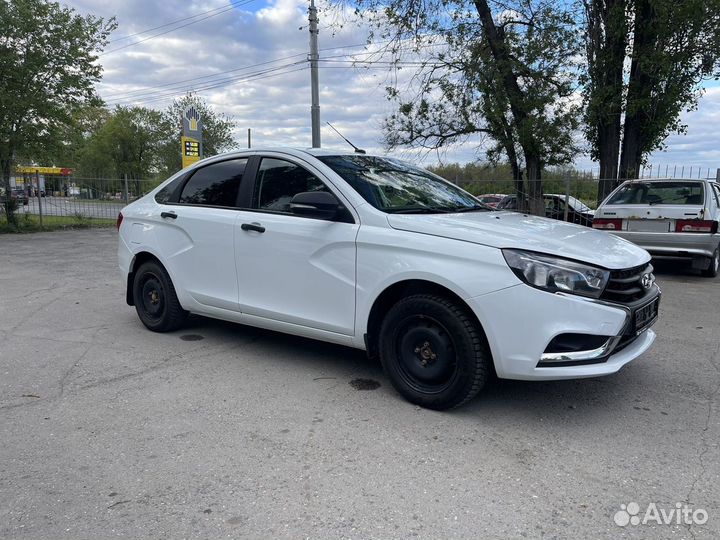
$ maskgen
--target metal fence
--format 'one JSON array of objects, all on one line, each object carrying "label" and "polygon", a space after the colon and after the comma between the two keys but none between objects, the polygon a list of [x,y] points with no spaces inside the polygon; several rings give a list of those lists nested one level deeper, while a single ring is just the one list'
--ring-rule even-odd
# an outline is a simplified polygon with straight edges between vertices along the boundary
[{"label": "metal fence", "polygon": [[40,185],[40,190],[37,182],[16,183],[18,193],[22,190],[23,198],[18,197],[18,206],[17,213],[31,216],[35,216],[39,219],[46,218],[50,221],[57,221],[59,217],[70,222],[74,220],[88,224],[113,222],[124,206],[149,192],[158,185],[159,181],[131,179],[108,179],[63,177],[50,179],[46,178]]},{"label": "metal fence", "polygon": [[[44,178],[39,191],[37,181],[31,183],[26,179],[25,184],[17,183],[19,190],[21,186],[26,199],[18,207],[17,213],[37,220],[43,218],[48,222],[56,221],[89,225],[98,224],[106,225],[117,218],[119,212],[124,206],[149,192],[159,184],[161,180],[116,179],[66,177]],[[593,177],[591,172],[576,173],[571,176],[553,175],[543,179],[543,193],[562,196],[574,197],[592,209],[597,207],[598,178]],[[512,195],[516,193],[515,181],[504,179],[482,179],[456,177],[450,180],[476,196],[489,194]],[[643,178],[665,176],[689,179],[691,170],[693,177],[715,178],[715,170],[708,168],[662,167],[654,167],[652,177],[648,169],[644,170]]]}]

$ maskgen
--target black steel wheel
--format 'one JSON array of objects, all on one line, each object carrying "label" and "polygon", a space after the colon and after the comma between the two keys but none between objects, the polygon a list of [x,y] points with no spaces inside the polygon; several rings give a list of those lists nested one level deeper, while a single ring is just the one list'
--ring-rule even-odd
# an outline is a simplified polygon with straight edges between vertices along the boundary
[{"label": "black steel wheel", "polygon": [[163,266],[154,261],[149,261],[142,264],[135,273],[133,284],[133,298],[137,313],[140,319],[148,329],[158,332],[166,332],[175,330],[181,327],[187,316],[187,312],[183,310],[178,300],[172,281]]},{"label": "black steel wheel", "polygon": [[398,392],[411,402],[428,408],[441,410],[458,406],[468,401],[478,393],[488,377],[491,359],[484,334],[473,317],[468,314],[467,309],[444,297],[433,295],[413,295],[401,300],[389,310],[382,323],[380,334],[380,352],[381,360],[391,382]]}]

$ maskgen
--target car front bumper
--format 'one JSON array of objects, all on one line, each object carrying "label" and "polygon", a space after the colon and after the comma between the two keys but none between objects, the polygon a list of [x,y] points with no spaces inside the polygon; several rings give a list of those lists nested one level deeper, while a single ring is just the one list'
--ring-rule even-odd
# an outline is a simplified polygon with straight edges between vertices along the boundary
[{"label": "car front bumper", "polygon": [[655,258],[696,257],[711,257],[720,242],[720,234],[698,233],[676,233],[666,232],[660,233],[623,231],[607,231],[612,234],[629,241],[647,250]]},{"label": "car front bumper", "polygon": [[[470,299],[469,303],[483,326],[488,339],[498,376],[502,378],[525,380],[550,380],[595,377],[614,373],[647,350],[657,336],[649,326],[635,335],[632,329],[632,311],[629,307],[567,294],[546,292],[521,284]],[[588,350],[579,355],[572,354],[549,357],[546,351],[554,337],[567,333],[607,337],[609,351]],[[639,304],[644,305],[658,298],[661,292],[655,286]]]}]

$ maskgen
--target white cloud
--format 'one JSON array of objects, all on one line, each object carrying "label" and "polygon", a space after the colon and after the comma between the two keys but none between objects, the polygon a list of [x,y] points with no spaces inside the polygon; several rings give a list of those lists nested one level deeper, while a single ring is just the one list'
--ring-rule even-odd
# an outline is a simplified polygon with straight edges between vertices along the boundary
[{"label": "white cloud", "polygon": [[[304,147],[310,144],[310,95],[308,70],[290,72],[307,64],[288,67],[278,73],[266,73],[267,78],[244,81],[248,74],[306,59],[308,49],[307,4],[306,0],[255,0],[165,35],[101,56],[106,75],[98,90],[108,103],[138,104],[161,109],[188,90],[195,89],[219,111],[233,115],[238,124],[237,140],[244,145],[247,127],[253,128],[253,145],[288,145]],[[382,70],[354,68],[347,64],[327,64],[320,72],[323,146],[344,148],[346,144],[323,123],[328,119],[357,145],[374,152],[382,152],[380,126],[385,115],[391,112],[392,104],[385,99],[384,88],[388,82],[388,73]],[[82,13],[107,17],[116,15],[120,24],[108,48],[109,52],[152,34],[143,34],[124,41],[119,38],[182,18],[229,6],[227,0],[146,2],[139,0],[109,3],[101,0],[73,0],[68,3]],[[655,153],[651,162],[670,166],[674,163],[712,168],[720,165],[720,141],[715,131],[720,119],[720,88],[711,88],[701,101],[699,110],[683,115],[689,127],[687,136],[672,135],[668,140],[669,152]],[[352,22],[351,9],[338,14],[329,12],[324,1],[318,1],[321,31],[320,38],[321,57],[353,52],[363,52],[363,48],[327,50],[334,47],[366,43],[368,29]],[[478,138],[440,154],[443,161],[469,161],[474,159],[476,147],[482,142]],[[408,149],[395,154],[431,163],[438,161],[438,153]],[[238,77],[234,84],[210,88],[211,83],[232,76]],[[413,72],[406,68],[397,74],[401,83],[408,82]],[[585,169],[593,166],[587,156],[579,156],[576,164]],[[199,77],[207,77],[172,87],[167,84]],[[292,56],[297,56],[244,70],[238,69]]]}]

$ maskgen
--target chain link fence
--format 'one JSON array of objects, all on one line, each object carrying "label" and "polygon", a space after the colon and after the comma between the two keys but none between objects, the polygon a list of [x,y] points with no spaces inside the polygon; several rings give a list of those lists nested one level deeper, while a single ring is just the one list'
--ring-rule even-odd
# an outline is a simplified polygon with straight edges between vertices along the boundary
[{"label": "chain link fence", "polygon": [[[146,194],[157,186],[161,180],[64,177],[26,177],[14,178],[14,195],[17,199],[17,214],[26,220],[36,222],[40,225],[81,226],[107,226],[114,223],[121,209],[127,204]],[[556,172],[543,179],[543,192],[546,196],[546,208],[558,219],[568,218],[569,211],[557,208],[562,205],[559,200],[572,207],[583,205],[590,209],[596,209],[599,178],[593,176],[592,171],[574,171],[568,175]],[[495,207],[504,196],[513,196],[517,193],[515,181],[504,179],[487,179],[465,178],[461,174],[447,179],[480,198],[487,197],[485,201]],[[716,169],[665,165],[645,168],[641,177],[645,178],[662,177],[715,177]],[[0,216],[0,225],[6,220],[6,216]],[[493,175],[493,170],[488,170],[486,174]]]},{"label": "chain link fence", "polygon": [[16,214],[19,218],[47,225],[81,225],[85,226],[106,225],[114,223],[121,209],[129,203],[146,194],[159,184],[159,181],[138,179],[113,179],[62,177],[53,178],[47,177],[40,179],[27,178],[14,180],[13,194],[17,202]]}]

